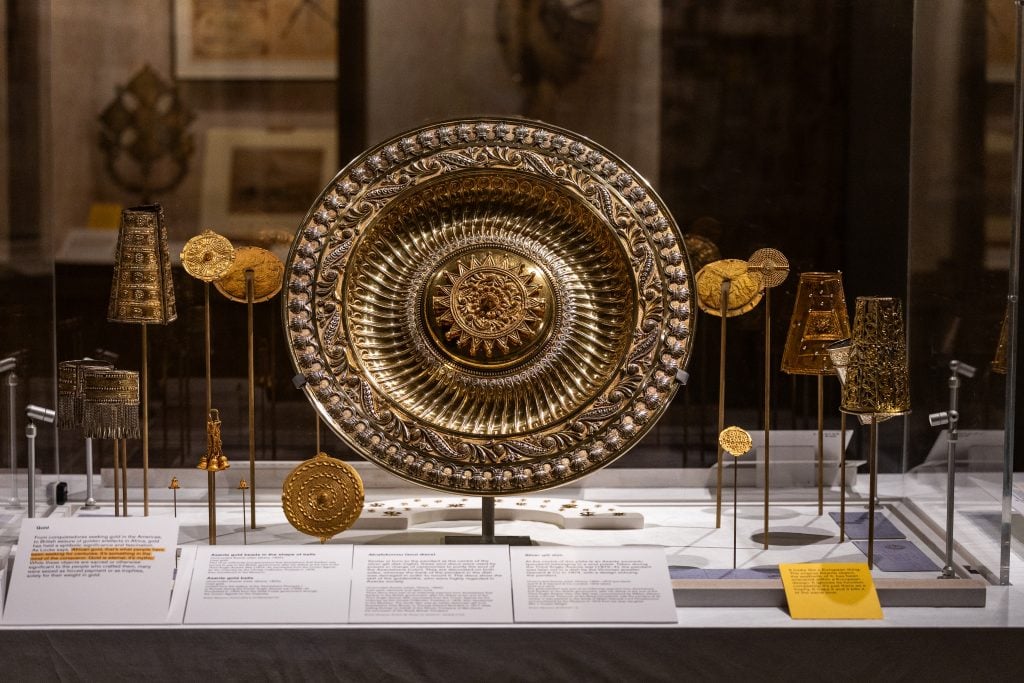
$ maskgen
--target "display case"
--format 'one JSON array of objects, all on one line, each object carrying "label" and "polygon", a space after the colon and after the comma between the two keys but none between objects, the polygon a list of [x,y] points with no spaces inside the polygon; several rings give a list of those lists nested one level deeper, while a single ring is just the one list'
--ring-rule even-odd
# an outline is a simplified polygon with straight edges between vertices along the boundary
[{"label": "display case", "polygon": [[[528,535],[536,546],[663,546],[675,580],[704,581],[730,570],[771,576],[779,563],[872,561],[875,580],[890,595],[941,575],[976,586],[973,612],[923,590],[920,609],[893,606],[886,619],[903,626],[1024,626],[1018,593],[1024,506],[1016,436],[1021,172],[1021,6],[1013,0],[727,1],[318,0],[89,2],[0,0],[0,135],[0,356],[4,446],[0,458],[0,549],[9,554],[31,501],[35,516],[169,515],[179,518],[181,546],[316,543],[287,524],[288,474],[322,450],[350,465],[360,478],[366,504],[332,544],[436,544],[446,534],[471,536],[496,506],[498,535]],[[553,195],[531,209],[538,214],[579,198],[590,219],[553,218],[546,232],[579,231],[600,248],[601,201],[558,185],[585,166],[643,226],[665,217],[652,255],[666,309],[685,316],[659,330],[657,358],[618,336],[644,324],[596,304],[587,350],[620,344],[648,365],[650,423],[629,412],[612,432],[558,451],[544,466],[552,473],[563,457],[569,475],[532,480],[500,449],[459,461],[465,444],[498,443],[521,427],[504,417],[446,422],[438,430],[452,452],[454,482],[426,475],[425,461],[394,459],[360,427],[309,379],[330,364],[299,349],[303,250],[317,226],[340,232],[345,183],[365,172],[381,206],[397,215],[424,199],[408,191],[451,126],[451,153],[463,154],[457,126],[466,125],[464,142],[537,155],[546,170],[526,179]],[[58,363],[88,358],[143,372],[144,438],[126,440],[126,467],[117,467],[117,439],[86,440],[37,409],[58,409]],[[107,316],[124,209],[160,203],[177,319],[129,326]],[[283,265],[263,300],[245,306],[245,282],[232,297],[182,263],[185,244],[209,228],[239,247],[260,247]],[[789,621],[777,608],[756,608],[731,589],[684,594],[679,584],[679,625],[736,626],[722,605],[743,606],[752,626],[772,629]],[[613,380],[597,353],[564,375],[551,401],[573,414],[605,409]],[[382,355],[373,362],[400,369],[367,382],[367,414],[390,410],[415,426],[393,439],[401,451],[438,413],[398,399],[402,360]],[[853,336],[855,345],[903,353],[841,379],[825,346]],[[398,255],[358,247],[351,261],[368,278],[386,279]],[[874,398],[906,382],[899,409],[863,408],[847,390],[870,381]],[[869,307],[882,298],[899,302],[901,341],[871,325]],[[443,320],[431,343],[457,349],[436,364],[480,369]],[[211,453],[210,407],[217,407],[217,438],[234,467],[218,475],[195,468]],[[734,460],[719,444],[726,425],[742,427],[753,439],[749,452]],[[572,276],[614,279],[619,266],[629,287],[648,275],[611,260]],[[421,215],[382,242],[430,241]],[[727,261],[755,277],[752,296],[716,267]],[[528,258],[508,280],[536,300]],[[499,342],[531,348],[529,334],[549,334],[528,324]],[[483,225],[516,201],[505,197],[468,223]],[[728,316],[713,301],[724,278],[733,284]],[[486,262],[482,254],[448,269],[461,274]],[[535,133],[566,139],[562,154]],[[459,179],[474,159],[453,160]],[[903,380],[884,375],[903,359]],[[573,404],[576,389],[600,398]],[[678,347],[671,373],[661,363]],[[472,400],[448,398],[467,412]]]}]

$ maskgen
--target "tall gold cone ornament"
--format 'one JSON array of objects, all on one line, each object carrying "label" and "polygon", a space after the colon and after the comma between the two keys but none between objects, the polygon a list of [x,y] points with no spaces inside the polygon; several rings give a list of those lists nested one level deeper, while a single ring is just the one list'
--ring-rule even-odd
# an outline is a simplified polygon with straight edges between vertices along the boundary
[{"label": "tall gold cone ornament", "polygon": [[870,429],[869,460],[870,478],[868,522],[868,567],[873,566],[874,522],[877,487],[877,425],[879,416],[890,417],[910,412],[909,375],[903,313],[901,299],[890,297],[857,297],[849,358],[843,383],[841,411],[868,418]]},{"label": "tall gold cone ornament", "polygon": [[206,413],[209,417],[207,425],[208,443],[207,453],[200,462],[199,468],[208,471],[208,495],[209,545],[216,545],[216,485],[215,474],[219,468],[219,456],[210,463],[210,456],[213,446],[211,440],[214,428],[219,444],[220,432],[220,422],[217,411],[212,407],[212,369],[210,283],[228,273],[236,252],[228,239],[210,230],[206,230],[199,235],[192,237],[185,245],[180,255],[182,264],[188,274],[204,283],[204,345],[205,367],[205,399]]},{"label": "tall gold cone ornament", "polygon": [[764,479],[763,548],[767,550],[769,546],[770,463],[771,395],[771,379],[773,370],[771,360],[771,289],[782,284],[789,275],[789,261],[778,249],[763,248],[756,251],[748,260],[749,271],[758,275],[764,295],[764,354],[763,407],[764,441],[763,461]]},{"label": "tall gold cone ornament", "polygon": [[[851,335],[841,272],[807,272],[800,275],[796,299],[785,344],[781,366],[782,371],[790,374],[817,375],[817,427],[818,431],[817,454],[818,513],[823,515],[824,495],[823,393],[824,376],[837,373],[826,347]],[[840,443],[841,450],[845,450],[845,443]]]},{"label": "tall gold cone ornament", "polygon": [[114,271],[108,311],[108,321],[141,324],[141,359],[140,378],[142,393],[142,445],[144,514],[148,516],[149,508],[148,351],[147,324],[165,325],[176,320],[176,307],[163,211],[159,204],[149,204],[122,210],[114,264]]},{"label": "tall gold cone ornament", "polygon": [[140,437],[139,410],[139,374],[132,371],[99,368],[90,370],[84,377],[83,394],[83,418],[82,427],[84,436],[89,439],[113,439],[113,461],[115,504],[115,516],[120,514],[127,515],[127,439],[135,439]]},{"label": "tall gold cone ornament", "polygon": [[258,247],[246,246],[235,250],[232,264],[229,270],[215,282],[215,288],[229,300],[247,305],[248,410],[249,426],[249,451],[250,479],[252,494],[250,498],[250,522],[253,529],[257,529],[256,514],[256,477],[255,454],[256,431],[255,418],[254,304],[271,300],[282,289],[284,270],[284,265],[272,252]]},{"label": "tall gold cone ornament", "polygon": [[[748,262],[736,259],[725,259],[705,265],[696,275],[696,285],[700,310],[721,318],[720,337],[720,360],[718,410],[718,430],[720,434],[725,428],[726,360],[727,319],[749,312],[760,302],[763,292],[759,275],[750,272]],[[716,467],[716,528],[721,527],[722,507],[722,485],[724,462],[724,450],[719,444]]]}]

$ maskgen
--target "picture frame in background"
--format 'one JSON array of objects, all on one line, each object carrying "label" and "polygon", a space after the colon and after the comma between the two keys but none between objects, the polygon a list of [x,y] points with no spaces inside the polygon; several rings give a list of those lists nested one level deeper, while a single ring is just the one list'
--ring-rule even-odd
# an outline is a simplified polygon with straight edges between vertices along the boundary
[{"label": "picture frame in background", "polygon": [[234,236],[257,235],[260,231],[277,230],[294,231],[305,215],[311,203],[337,172],[337,135],[333,129],[307,128],[283,130],[259,128],[236,128],[218,127],[207,130],[200,198],[200,225]]},{"label": "picture frame in background", "polygon": [[175,76],[180,79],[261,80],[295,79],[300,80],[331,80],[337,75],[337,32],[338,0],[174,0],[173,15]]}]

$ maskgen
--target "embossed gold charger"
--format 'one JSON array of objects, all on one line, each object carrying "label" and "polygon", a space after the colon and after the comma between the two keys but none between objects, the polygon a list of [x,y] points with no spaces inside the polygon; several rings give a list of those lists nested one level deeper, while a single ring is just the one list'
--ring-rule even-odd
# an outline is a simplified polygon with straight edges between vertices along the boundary
[{"label": "embossed gold charger", "polygon": [[688,364],[692,339],[692,273],[679,230],[663,203],[643,179],[612,153],[567,130],[522,120],[476,119],[447,122],[412,130],[366,151],[338,174],[310,209],[291,246],[285,269],[284,320],[293,362],[306,381],[304,390],[328,426],[359,454],[402,477],[439,490],[491,495],[539,490],[571,481],[607,464],[634,446],[662,415],[677,390],[676,372]]}]

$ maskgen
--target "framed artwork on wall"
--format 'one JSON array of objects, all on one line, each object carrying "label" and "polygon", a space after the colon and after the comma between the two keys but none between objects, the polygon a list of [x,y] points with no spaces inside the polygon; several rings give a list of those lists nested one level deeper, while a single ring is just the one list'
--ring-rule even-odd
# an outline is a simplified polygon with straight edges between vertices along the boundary
[{"label": "framed artwork on wall", "polygon": [[296,129],[284,131],[255,128],[225,128],[210,128],[206,135],[206,148],[201,186],[200,215],[201,226],[232,236],[251,236],[266,230],[294,231],[299,224],[312,202],[337,171],[336,134],[333,129]]},{"label": "framed artwork on wall", "polygon": [[262,80],[288,79],[309,80],[334,79],[337,72],[337,0],[174,0],[173,28],[174,32],[175,74],[179,79]]}]

